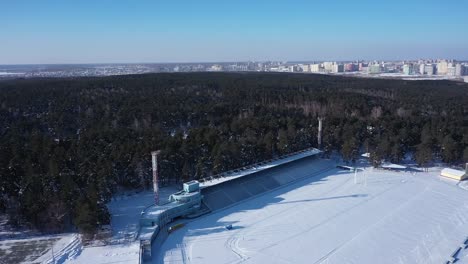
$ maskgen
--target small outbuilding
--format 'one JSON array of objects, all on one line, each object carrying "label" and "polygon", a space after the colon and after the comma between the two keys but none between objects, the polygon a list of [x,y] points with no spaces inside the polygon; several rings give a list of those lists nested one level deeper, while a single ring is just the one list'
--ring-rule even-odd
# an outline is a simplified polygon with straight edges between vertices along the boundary
[{"label": "small outbuilding", "polygon": [[448,168],[444,168],[441,172],[441,176],[453,179],[458,181],[462,181],[463,180],[468,179],[468,174],[464,171]]},{"label": "small outbuilding", "polygon": [[407,168],[407,167],[402,165],[390,163],[389,162],[385,162],[381,164],[381,166],[383,169],[399,171],[408,169]]}]

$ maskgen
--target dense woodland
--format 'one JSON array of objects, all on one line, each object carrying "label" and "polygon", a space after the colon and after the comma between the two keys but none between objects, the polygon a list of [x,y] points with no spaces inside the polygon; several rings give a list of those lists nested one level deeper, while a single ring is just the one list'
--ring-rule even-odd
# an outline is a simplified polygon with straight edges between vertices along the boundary
[{"label": "dense woodland", "polygon": [[141,189],[149,187],[151,179],[150,151],[161,149],[160,173],[163,184],[174,183],[195,179],[316,145],[317,116],[324,117],[323,149],[327,153],[338,150],[346,162],[353,163],[362,152],[370,152],[375,167],[383,160],[400,162],[409,152],[420,166],[427,166],[435,159],[451,164],[460,164],[468,161],[468,84],[446,81],[412,81],[356,78],[303,74],[245,73],[173,73],[87,78],[9,80],[0,82],[0,211],[8,214],[12,223],[50,231],[60,231],[73,226],[85,233],[93,233],[98,226],[109,222],[109,215],[105,206],[115,192],[125,189]]}]

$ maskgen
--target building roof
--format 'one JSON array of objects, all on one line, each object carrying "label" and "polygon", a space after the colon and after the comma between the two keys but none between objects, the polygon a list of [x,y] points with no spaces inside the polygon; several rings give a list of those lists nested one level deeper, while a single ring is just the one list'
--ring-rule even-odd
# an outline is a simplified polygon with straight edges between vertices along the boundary
[{"label": "building roof", "polygon": [[390,169],[406,169],[407,167],[402,165],[390,163],[384,163],[380,166],[383,168]]},{"label": "building roof", "polygon": [[267,161],[268,162],[263,162],[252,165],[248,168],[238,169],[231,171],[223,173],[223,176],[218,178],[214,177],[211,181],[205,181],[200,183],[200,187],[201,189],[241,177],[255,173],[275,167],[297,160],[307,157],[316,155],[322,153],[319,149],[311,148],[309,149],[286,155],[282,157]]},{"label": "building roof", "polygon": [[462,171],[454,169],[448,168],[444,168],[441,172],[441,174],[448,174],[453,175],[459,177],[461,177],[465,175],[465,171]]}]

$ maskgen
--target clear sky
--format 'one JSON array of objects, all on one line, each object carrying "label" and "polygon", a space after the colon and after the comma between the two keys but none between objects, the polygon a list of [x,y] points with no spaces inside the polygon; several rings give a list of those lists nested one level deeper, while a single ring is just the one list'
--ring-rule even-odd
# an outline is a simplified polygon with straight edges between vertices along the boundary
[{"label": "clear sky", "polygon": [[280,0],[116,0],[0,0],[0,64],[57,63],[170,62],[198,62],[264,60],[329,60],[384,59],[393,60],[427,58],[443,58],[468,59],[468,0]]}]

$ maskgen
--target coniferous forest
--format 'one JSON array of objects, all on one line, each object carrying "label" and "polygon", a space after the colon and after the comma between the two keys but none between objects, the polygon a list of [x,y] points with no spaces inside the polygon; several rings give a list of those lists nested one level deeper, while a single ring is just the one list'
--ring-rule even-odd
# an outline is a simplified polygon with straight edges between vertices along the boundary
[{"label": "coniferous forest", "polygon": [[317,116],[324,117],[323,149],[326,155],[337,150],[346,162],[352,163],[364,152],[370,152],[372,161],[376,167],[383,160],[399,163],[409,153],[421,167],[429,166],[432,161],[438,160],[451,164],[468,163],[468,84],[446,81],[414,81],[352,78],[309,74],[237,73],[171,73],[88,78],[50,79],[24,79],[0,81],[0,212],[7,213],[12,223],[48,231],[61,231],[74,225],[83,233],[93,233],[98,226],[109,222],[109,215],[105,206],[113,194],[121,190],[149,188],[151,181],[151,150],[161,149],[160,175],[162,184],[181,183],[309,147],[317,145]]}]

